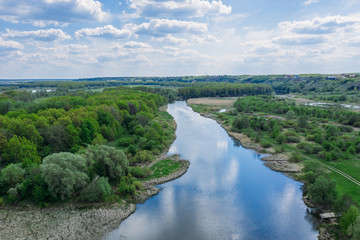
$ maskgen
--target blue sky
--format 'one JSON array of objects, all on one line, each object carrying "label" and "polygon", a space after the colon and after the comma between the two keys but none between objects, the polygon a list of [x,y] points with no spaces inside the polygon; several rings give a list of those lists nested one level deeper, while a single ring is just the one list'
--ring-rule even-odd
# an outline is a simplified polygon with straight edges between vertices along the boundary
[{"label": "blue sky", "polygon": [[0,0],[0,78],[75,78],[109,76],[161,76],[198,75],[279,74],[360,72],[360,0],[213,0],[58,0]]}]

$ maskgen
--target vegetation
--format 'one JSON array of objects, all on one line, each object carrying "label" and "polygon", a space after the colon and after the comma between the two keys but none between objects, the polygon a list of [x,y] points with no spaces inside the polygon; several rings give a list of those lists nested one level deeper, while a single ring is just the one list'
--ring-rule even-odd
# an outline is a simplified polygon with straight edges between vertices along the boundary
[{"label": "vegetation", "polygon": [[152,166],[150,168],[150,172],[151,170],[153,174],[145,178],[144,179],[144,180],[148,180],[162,177],[167,176],[175,172],[181,167],[181,163],[179,162],[175,162],[169,159],[165,159],[167,160],[162,160],[156,163]]},{"label": "vegetation", "polygon": [[[78,201],[87,202],[115,200],[122,196],[123,190],[114,190],[122,181],[130,184],[129,188],[135,183],[135,189],[140,190],[130,175],[130,165],[151,161],[167,147],[174,138],[174,129],[171,116],[167,113],[157,110],[167,102],[166,98],[145,88],[135,89],[121,87],[98,92],[88,93],[80,92],[68,93],[65,88],[61,95],[58,91],[44,101],[36,101],[36,96],[25,92],[8,92],[2,93],[0,121],[0,195],[3,203],[14,204],[20,201],[27,200],[43,206],[59,201]],[[151,175],[151,170],[142,169],[138,172],[147,172],[142,177]]]},{"label": "vegetation", "polygon": [[273,92],[270,86],[254,84],[241,84],[219,83],[213,83],[211,84],[196,84],[191,86],[178,89],[178,96],[184,99],[192,98],[205,97],[214,97],[218,96],[223,97],[230,97],[248,95],[269,94]]}]

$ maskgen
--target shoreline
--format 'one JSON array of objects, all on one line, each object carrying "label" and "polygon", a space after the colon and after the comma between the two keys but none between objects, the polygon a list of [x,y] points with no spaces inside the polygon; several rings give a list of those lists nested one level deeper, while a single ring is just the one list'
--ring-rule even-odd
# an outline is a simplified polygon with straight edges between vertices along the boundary
[{"label": "shoreline", "polygon": [[179,155],[175,155],[169,156],[164,153],[151,164],[164,159],[170,159],[174,161],[181,162],[182,166],[175,172],[167,176],[142,182],[143,186],[143,190],[135,198],[135,203],[126,203],[123,199],[122,203],[115,203],[110,205],[102,204],[65,204],[62,206],[53,206],[48,208],[22,207],[13,207],[9,206],[0,208],[0,239],[8,240],[23,239],[61,239],[74,240],[79,239],[96,240],[104,238],[110,232],[115,229],[127,218],[136,211],[136,204],[145,202],[146,200],[160,192],[162,188],[155,187],[159,185],[177,179],[186,173],[190,165],[189,161],[180,159]]}]

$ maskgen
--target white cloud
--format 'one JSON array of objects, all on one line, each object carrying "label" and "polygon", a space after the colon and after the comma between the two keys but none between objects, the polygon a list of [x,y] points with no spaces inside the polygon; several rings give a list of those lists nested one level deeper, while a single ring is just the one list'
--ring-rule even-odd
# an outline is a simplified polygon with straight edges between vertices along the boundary
[{"label": "white cloud", "polygon": [[231,6],[227,6],[223,4],[221,0],[218,1],[214,0],[210,2],[206,0],[162,0],[158,1],[154,0],[130,0],[130,7],[136,10],[139,15],[146,17],[170,18],[171,17],[202,17],[206,15],[230,14],[232,9]]},{"label": "white cloud", "polygon": [[360,17],[356,16],[341,16],[337,15],[335,16],[331,16],[320,18],[315,18],[310,20],[298,21],[289,22],[289,21],[280,22],[278,25],[282,30],[302,34],[326,34],[333,33],[341,29],[348,27],[355,26],[355,24],[360,23]]},{"label": "white cloud", "polygon": [[18,50],[22,50],[24,47],[23,45],[17,42],[13,41],[6,41],[1,38],[0,39],[0,55],[5,55],[3,54]]},{"label": "white cloud", "polygon": [[304,2],[303,5],[308,5],[316,3],[317,3],[321,0],[308,0]]},{"label": "white cloud", "polygon": [[6,29],[7,34],[3,34],[4,37],[11,38],[19,38],[17,39],[25,38],[23,39],[29,38],[40,41],[45,41],[64,40],[71,39],[71,37],[60,29],[48,29],[44,30],[28,31],[18,31],[14,30]]},{"label": "white cloud", "polygon": [[107,25],[103,27],[90,28],[86,28],[75,31],[75,35],[77,39],[81,37],[98,37],[109,38],[122,39],[127,38],[131,35],[131,31],[126,29],[118,29],[111,25]]},{"label": "white cloud", "polygon": [[202,34],[207,32],[207,24],[203,23],[188,21],[184,21],[164,19],[151,19],[150,22],[139,24],[141,25],[132,25],[133,31],[137,34],[151,35],[152,36],[163,37],[169,34],[181,34],[185,33],[198,34]]},{"label": "white cloud", "polygon": [[15,0],[2,0],[0,4],[0,19],[16,23],[18,22],[29,23],[38,26],[43,26],[51,24],[57,26],[61,23],[65,23],[83,21],[104,21],[109,17],[109,13],[102,11],[102,5],[99,1],[93,0]]},{"label": "white cloud", "polygon": [[290,36],[282,36],[273,38],[273,42],[280,44],[287,45],[309,45],[322,43],[326,41],[326,38],[322,36],[304,35],[294,35]]},{"label": "white cloud", "polygon": [[184,38],[179,38],[169,35],[165,37],[156,38],[152,38],[152,41],[156,41],[162,43],[166,45],[177,45],[179,46],[184,45],[189,42]]},{"label": "white cloud", "polygon": [[123,46],[125,48],[151,48],[151,46],[149,44],[141,42],[137,42],[131,41],[130,42],[124,43]]},{"label": "white cloud", "polygon": [[346,41],[348,44],[349,45],[355,47],[360,47],[360,37],[358,36],[356,37],[354,37]]}]

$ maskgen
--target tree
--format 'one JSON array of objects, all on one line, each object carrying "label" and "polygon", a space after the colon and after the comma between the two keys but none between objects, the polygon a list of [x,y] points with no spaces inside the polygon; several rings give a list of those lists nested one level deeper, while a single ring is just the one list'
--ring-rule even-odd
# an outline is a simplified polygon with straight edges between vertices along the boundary
[{"label": "tree", "polygon": [[105,200],[105,198],[111,194],[112,190],[107,178],[103,177],[98,177],[100,178],[97,178],[81,191],[79,199],[82,201],[87,202],[92,202]]},{"label": "tree", "polygon": [[232,125],[236,128],[240,130],[243,129],[249,128],[250,125],[248,116],[245,115],[241,117],[236,117],[234,120]]},{"label": "tree", "polygon": [[79,190],[86,185],[88,181],[87,170],[87,160],[82,156],[75,154],[65,152],[53,154],[44,158],[43,163],[41,166],[42,177],[49,186],[49,190],[54,197],[57,197],[63,200],[73,196],[75,192]]},{"label": "tree", "polygon": [[8,166],[1,170],[1,175],[3,180],[7,183],[13,188],[24,179],[25,170],[21,168],[18,164],[9,164]]},{"label": "tree", "polygon": [[315,180],[314,184],[310,185],[308,188],[308,194],[313,201],[317,204],[320,204],[328,207],[332,205],[336,198],[336,192],[335,188],[336,184],[335,181],[328,179],[324,176],[320,176]]},{"label": "tree", "polygon": [[286,114],[286,120],[291,120],[295,118],[296,116],[295,112],[293,110],[289,110]]},{"label": "tree", "polygon": [[27,167],[33,164],[38,165],[36,164],[40,164],[41,160],[41,159],[38,154],[36,144],[30,141],[23,137],[19,137],[15,134],[10,140],[7,145],[5,149],[4,154],[5,163],[22,163],[23,167]]},{"label": "tree", "polygon": [[301,115],[298,119],[297,124],[298,122],[298,127],[301,128],[307,128],[308,126],[308,117],[305,115]]},{"label": "tree", "polygon": [[129,171],[129,164],[128,160],[126,156],[122,150],[117,150],[116,148],[103,145],[96,145],[94,146],[89,146],[84,152],[84,157],[88,159],[91,163],[91,171],[97,175],[109,178],[110,181],[119,181],[122,176],[126,175]]},{"label": "tree", "polygon": [[47,144],[51,147],[53,153],[69,150],[71,142],[71,137],[68,133],[63,125],[59,124],[55,124],[46,128],[44,132],[44,136]]},{"label": "tree", "polygon": [[353,224],[352,224],[348,227],[347,234],[353,237],[350,239],[355,240],[360,240],[360,216],[358,216]]},{"label": "tree", "polygon": [[339,224],[341,228],[344,233],[347,233],[349,227],[354,224],[356,220],[360,215],[360,211],[356,206],[352,205],[351,205],[347,211],[341,218]]}]

